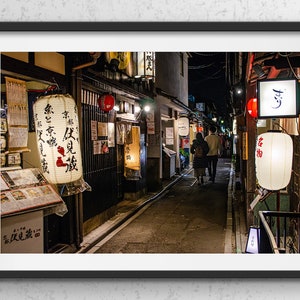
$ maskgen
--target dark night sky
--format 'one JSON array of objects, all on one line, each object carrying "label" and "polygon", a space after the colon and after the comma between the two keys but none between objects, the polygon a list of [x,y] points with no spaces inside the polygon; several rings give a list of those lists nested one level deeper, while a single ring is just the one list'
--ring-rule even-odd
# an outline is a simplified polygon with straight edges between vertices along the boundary
[{"label": "dark night sky", "polygon": [[193,95],[198,103],[199,102],[214,103],[218,114],[222,116],[226,115],[226,103],[225,99],[226,95],[225,72],[225,52],[190,52],[191,56],[192,56],[189,60],[189,95]]}]

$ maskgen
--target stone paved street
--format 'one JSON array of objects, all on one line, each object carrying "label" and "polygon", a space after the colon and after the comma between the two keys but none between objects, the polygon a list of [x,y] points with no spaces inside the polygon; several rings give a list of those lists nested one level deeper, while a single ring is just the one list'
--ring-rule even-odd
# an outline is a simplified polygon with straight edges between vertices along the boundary
[{"label": "stone paved street", "polygon": [[227,205],[227,188],[229,179],[230,163],[229,159],[219,159],[217,175],[215,183],[211,183],[206,176],[204,185],[198,187],[192,172],[185,176],[164,195],[158,199],[152,202],[137,216],[106,242],[101,242],[94,247],[96,253],[224,253],[225,234]]}]

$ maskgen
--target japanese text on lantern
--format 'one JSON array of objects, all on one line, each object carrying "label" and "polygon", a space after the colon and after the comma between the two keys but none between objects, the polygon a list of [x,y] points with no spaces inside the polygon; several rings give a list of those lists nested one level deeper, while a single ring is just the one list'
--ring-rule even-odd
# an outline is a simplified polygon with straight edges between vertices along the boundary
[{"label": "japanese text on lantern", "polygon": [[263,155],[262,147],[263,145],[263,139],[264,138],[260,137],[257,142],[256,156],[259,158],[261,158]]},{"label": "japanese text on lantern", "polygon": [[[78,170],[77,165],[76,153],[74,143],[79,143],[78,136],[78,128],[74,126],[74,122],[69,111],[65,110],[58,117],[62,119],[66,125],[64,133],[61,135],[57,134],[57,126],[61,126],[61,122],[57,122],[57,115],[54,122],[53,118],[56,114],[55,109],[51,104],[47,104],[44,109],[44,120],[38,119],[39,115],[37,114],[35,115],[37,127],[37,133],[38,145],[41,155],[41,163],[43,172],[50,173],[47,159],[47,151],[44,149],[48,147],[52,149],[56,149],[56,153],[57,157],[56,162],[56,167],[65,167],[65,172],[70,172],[74,170]],[[75,109],[75,114],[76,112],[76,106]]]}]

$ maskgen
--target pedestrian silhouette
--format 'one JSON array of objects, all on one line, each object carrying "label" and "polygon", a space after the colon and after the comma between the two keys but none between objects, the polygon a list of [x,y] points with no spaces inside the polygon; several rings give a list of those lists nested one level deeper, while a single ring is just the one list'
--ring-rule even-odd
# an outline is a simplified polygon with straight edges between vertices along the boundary
[{"label": "pedestrian silhouette", "polygon": [[205,137],[205,141],[207,142],[209,148],[209,152],[207,153],[208,167],[209,177],[210,175],[209,181],[215,182],[215,180],[217,168],[218,157],[221,155],[222,151],[222,144],[220,138],[216,133],[216,127],[214,126],[210,126],[209,131],[209,135]]},{"label": "pedestrian silhouette", "polygon": [[209,150],[208,144],[207,143],[200,132],[196,133],[196,138],[193,142],[191,146],[191,152],[193,155],[193,161],[194,175],[197,179],[198,185],[205,183],[204,182],[204,178],[202,177],[206,176],[206,169],[208,166],[207,154]]}]

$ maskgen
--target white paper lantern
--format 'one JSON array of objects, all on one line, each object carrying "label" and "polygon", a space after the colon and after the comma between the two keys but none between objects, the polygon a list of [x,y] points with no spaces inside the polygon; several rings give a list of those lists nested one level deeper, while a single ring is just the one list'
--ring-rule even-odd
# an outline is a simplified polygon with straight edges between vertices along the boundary
[{"label": "white paper lantern", "polygon": [[186,117],[180,117],[178,120],[178,134],[181,136],[187,136],[189,133],[189,119]]},{"label": "white paper lantern", "polygon": [[291,176],[292,169],[293,149],[293,143],[291,138],[288,134],[277,132],[269,132],[261,134],[257,137],[255,157],[256,169],[256,176],[258,180],[259,185],[268,190],[279,190],[285,188],[289,183]]},{"label": "white paper lantern", "polygon": [[82,165],[79,134],[79,124],[78,120],[77,107],[73,98],[70,95],[56,94],[41,97],[34,103],[33,108],[37,141],[38,148],[40,156],[40,162],[44,175],[49,182],[55,184],[63,184],[73,182],[82,178]]}]

